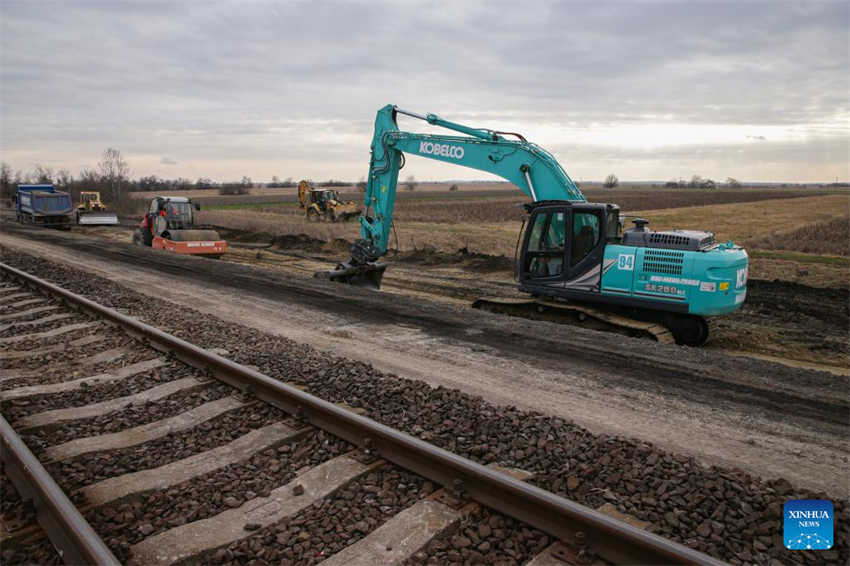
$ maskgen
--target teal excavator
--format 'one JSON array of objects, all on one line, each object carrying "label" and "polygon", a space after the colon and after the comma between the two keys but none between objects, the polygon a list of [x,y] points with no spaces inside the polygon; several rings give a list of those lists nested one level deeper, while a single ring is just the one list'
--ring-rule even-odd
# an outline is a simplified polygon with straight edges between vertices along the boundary
[{"label": "teal excavator", "polygon": [[[359,217],[362,237],[352,245],[350,261],[339,264],[335,270],[315,274],[335,281],[379,289],[386,264],[378,262],[388,249],[399,173],[407,153],[492,173],[514,184],[532,200],[524,205],[528,216],[523,228],[517,262],[519,289],[529,297],[520,299],[481,299],[472,306],[517,315],[550,313],[633,335],[647,335],[659,341],[701,346],[709,336],[707,318],[739,310],[746,296],[748,254],[732,242],[716,243],[712,232],[687,230],[651,231],[645,219],[633,219],[634,227],[625,230],[618,205],[588,202],[552,154],[516,133],[474,128],[444,120],[433,114],[423,115],[388,105],[377,111],[365,199],[365,212]],[[396,121],[400,113],[465,135],[438,135],[400,131]]]}]

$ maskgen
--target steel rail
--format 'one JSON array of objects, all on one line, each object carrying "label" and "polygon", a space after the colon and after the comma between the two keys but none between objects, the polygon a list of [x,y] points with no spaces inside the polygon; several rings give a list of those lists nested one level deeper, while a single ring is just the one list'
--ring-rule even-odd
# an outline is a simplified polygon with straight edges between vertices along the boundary
[{"label": "steel rail", "polygon": [[153,347],[290,413],[298,416],[369,453],[385,459],[509,516],[531,525],[581,551],[589,558],[598,557],[616,564],[690,564],[721,565],[725,563],[698,551],[640,529],[557,495],[489,468],[309,394],[250,368],[243,366],[149,325],[1,262],[0,269],[25,283],[44,289],[52,296],[63,299],[70,305],[119,325],[122,329]]},{"label": "steel rail", "polygon": [[4,471],[13,483],[22,498],[31,500],[35,509],[37,520],[66,564],[78,564],[121,565],[118,560],[24,443],[4,417],[0,416],[0,455],[4,463]]}]

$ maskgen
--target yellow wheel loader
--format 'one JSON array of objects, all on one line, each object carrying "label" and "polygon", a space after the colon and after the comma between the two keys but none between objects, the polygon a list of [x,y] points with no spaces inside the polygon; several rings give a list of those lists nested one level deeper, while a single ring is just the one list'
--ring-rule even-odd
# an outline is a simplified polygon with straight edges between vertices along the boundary
[{"label": "yellow wheel loader", "polygon": [[315,222],[323,220],[329,220],[333,222],[344,221],[358,217],[361,213],[361,208],[353,201],[341,201],[335,189],[317,189],[305,180],[301,180],[298,186],[298,194],[300,207],[305,209],[308,221]]},{"label": "yellow wheel loader", "polygon": [[111,212],[107,212],[107,206],[101,201],[99,192],[93,191],[80,191],[80,201],[76,208],[76,223],[79,225],[117,225],[119,222],[117,215]]}]

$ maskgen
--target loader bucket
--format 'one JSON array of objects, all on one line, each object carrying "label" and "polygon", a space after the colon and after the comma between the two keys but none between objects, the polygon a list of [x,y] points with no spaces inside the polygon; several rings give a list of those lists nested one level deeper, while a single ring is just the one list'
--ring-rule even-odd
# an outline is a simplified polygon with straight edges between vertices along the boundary
[{"label": "loader bucket", "polygon": [[116,214],[107,212],[87,212],[85,213],[80,213],[78,217],[78,225],[118,225],[119,220]]},{"label": "loader bucket", "polygon": [[379,290],[381,285],[381,280],[388,264],[380,263],[371,263],[360,265],[353,265],[346,263],[340,263],[335,270],[315,272],[313,277],[365,288],[369,288]]}]

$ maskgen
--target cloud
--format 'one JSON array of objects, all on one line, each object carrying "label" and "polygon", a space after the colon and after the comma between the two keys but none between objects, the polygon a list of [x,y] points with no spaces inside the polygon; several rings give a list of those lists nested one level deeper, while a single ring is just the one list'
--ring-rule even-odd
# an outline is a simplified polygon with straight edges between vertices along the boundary
[{"label": "cloud", "polygon": [[747,135],[746,138],[756,140],[765,141],[767,138],[765,136],[759,135]]},{"label": "cloud", "polygon": [[[527,10],[489,2],[437,3],[429,10],[394,2],[332,3],[217,2],[213,3],[117,3],[93,0],[53,4],[46,11],[40,3],[4,2],[0,22],[0,151],[17,168],[36,162],[66,167],[91,160],[107,147],[119,147],[138,174],[268,178],[287,169],[292,176],[358,178],[365,174],[375,110],[388,103],[495,130],[513,127],[546,145],[570,143],[570,139],[546,137],[553,130],[582,139],[599,130],[610,132],[610,156],[617,156],[617,138],[641,128],[749,129],[777,148],[803,130],[811,144],[826,140],[842,149],[850,149],[850,62],[846,42],[850,4],[844,2],[795,4],[725,3],[536,3]],[[782,166],[764,162],[754,176],[767,179],[784,173]],[[416,175],[421,178],[445,174],[440,165],[425,161]],[[744,177],[753,164],[729,158],[730,175]],[[809,179],[829,178],[819,165],[795,173]],[[150,156],[181,155],[182,163],[170,164]],[[711,140],[688,144],[673,140],[671,145],[713,147]],[[621,165],[619,177],[630,178],[629,164]],[[662,162],[654,178],[668,178]],[[31,29],[39,29],[39,41],[32,41]],[[422,127],[406,118],[402,127]],[[461,178],[464,171],[455,169],[450,178]],[[590,174],[602,179],[606,169]]]},{"label": "cloud", "polygon": [[169,157],[164,156],[160,158],[160,162],[161,164],[170,165],[177,165],[178,161]]}]

